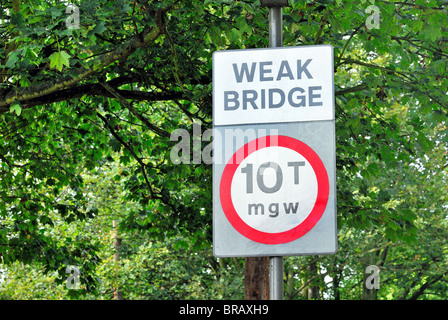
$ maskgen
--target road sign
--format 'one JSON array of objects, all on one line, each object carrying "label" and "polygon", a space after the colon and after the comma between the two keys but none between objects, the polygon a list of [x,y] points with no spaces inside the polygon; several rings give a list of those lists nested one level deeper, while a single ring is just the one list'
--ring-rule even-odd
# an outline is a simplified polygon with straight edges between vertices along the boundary
[{"label": "road sign", "polygon": [[[328,203],[329,183],[328,177],[325,167],[319,157],[310,147],[298,140],[285,136],[265,136],[251,141],[236,152],[224,169],[219,190],[221,203],[224,213],[231,224],[239,233],[250,239],[259,243],[272,244],[286,243],[297,239],[310,231],[320,219]],[[240,163],[237,158],[244,158]]]},{"label": "road sign", "polygon": [[[214,255],[219,256],[275,256],[334,253],[337,247],[336,210],[335,139],[332,46],[313,46],[296,48],[262,49],[218,52],[214,56],[214,116],[213,211]],[[295,75],[291,68],[295,60]]]},{"label": "road sign", "polygon": [[226,125],[266,123],[329,120],[334,119],[333,50],[332,46],[326,45],[317,46],[289,47],[242,50],[216,51],[213,57],[213,66],[214,122],[215,126]]}]

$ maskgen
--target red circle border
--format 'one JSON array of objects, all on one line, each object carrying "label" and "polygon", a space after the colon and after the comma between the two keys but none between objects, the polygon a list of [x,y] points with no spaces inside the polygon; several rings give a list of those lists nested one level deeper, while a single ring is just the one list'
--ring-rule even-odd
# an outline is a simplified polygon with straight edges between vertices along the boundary
[{"label": "red circle border", "polygon": [[[327,172],[322,161],[313,149],[304,143],[296,139],[286,136],[279,135],[277,136],[266,136],[251,141],[239,149],[231,158],[225,167],[222,176],[220,184],[220,197],[221,205],[225,215],[232,226],[241,234],[247,238],[256,242],[266,244],[281,244],[290,242],[296,240],[306,234],[315,226],[322,216],[327,206],[329,194],[329,181]],[[236,211],[231,196],[231,184],[235,173],[242,161],[248,156],[254,152],[267,147],[283,147],[288,148],[302,155],[311,165],[316,175],[318,187],[317,198],[314,206],[307,218],[297,226],[289,230],[278,233],[270,233],[257,230],[245,223],[240,217]]]}]

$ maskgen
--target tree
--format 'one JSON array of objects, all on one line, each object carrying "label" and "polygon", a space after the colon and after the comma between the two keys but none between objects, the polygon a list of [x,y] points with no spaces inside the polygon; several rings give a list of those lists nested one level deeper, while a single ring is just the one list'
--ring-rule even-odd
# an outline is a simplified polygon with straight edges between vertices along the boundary
[{"label": "tree", "polygon": [[[86,292],[98,287],[94,272],[101,264],[103,245],[100,241],[75,236],[78,225],[97,220],[102,200],[92,202],[85,192],[92,183],[83,177],[114,163],[122,165],[113,178],[124,190],[115,196],[125,208],[119,229],[125,233],[141,232],[155,241],[167,239],[186,249],[205,250],[211,246],[211,167],[205,163],[174,164],[169,157],[172,148],[171,133],[179,127],[193,133],[193,123],[199,123],[203,131],[211,127],[211,58],[215,50],[263,47],[268,46],[267,9],[259,7],[259,1],[123,1],[91,0],[73,3],[79,8],[80,28],[68,28],[65,3],[14,0],[2,3],[0,37],[5,45],[0,48],[0,227],[0,256],[3,264],[10,265],[16,261],[41,264],[47,272],[56,271],[60,283],[66,279],[65,267],[69,264],[81,266],[87,281]],[[333,44],[335,56],[338,216],[340,254],[307,262],[298,257],[287,264],[291,298],[300,296],[297,283],[322,291],[319,297],[359,298],[363,270],[356,272],[359,280],[347,279],[360,267],[354,258],[371,251],[384,267],[395,260],[404,267],[410,266],[408,258],[419,251],[421,272],[401,273],[407,291],[378,296],[390,298],[422,298],[431,290],[442,296],[446,274],[437,269],[446,259],[446,247],[441,240],[446,234],[447,137],[446,126],[448,98],[446,6],[441,0],[375,1],[381,18],[377,29],[365,24],[371,14],[365,11],[370,2],[364,0],[338,1],[291,1],[291,7],[284,9],[284,45]],[[429,246],[416,247],[416,241],[441,243],[440,250],[432,252]],[[333,287],[325,287],[327,282],[310,280],[332,275]],[[346,288],[353,283],[356,293]]]}]

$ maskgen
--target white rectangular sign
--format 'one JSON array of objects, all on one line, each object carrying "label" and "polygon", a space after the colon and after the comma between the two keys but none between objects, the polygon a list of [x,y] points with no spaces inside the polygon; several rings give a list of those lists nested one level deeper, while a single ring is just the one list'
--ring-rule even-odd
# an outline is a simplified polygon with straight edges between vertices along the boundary
[{"label": "white rectangular sign", "polygon": [[311,46],[218,51],[213,54],[213,82],[214,126],[228,125],[274,123],[311,121],[334,120],[334,84],[333,47],[329,45]]}]

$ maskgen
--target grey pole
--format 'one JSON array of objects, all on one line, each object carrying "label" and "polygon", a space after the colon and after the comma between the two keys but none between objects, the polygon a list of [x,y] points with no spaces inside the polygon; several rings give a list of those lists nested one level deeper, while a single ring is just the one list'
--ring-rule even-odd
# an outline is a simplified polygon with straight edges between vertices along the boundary
[{"label": "grey pole", "polygon": [[271,6],[273,7],[269,7],[269,43],[270,47],[282,47],[283,43],[282,30],[282,7],[280,6]]},{"label": "grey pole", "polygon": [[[282,24],[282,6],[288,6],[288,0],[262,0],[261,2],[262,6],[269,6],[269,43],[270,47],[283,47]],[[269,298],[271,300],[283,300],[283,257],[274,257],[270,257],[270,267],[269,281],[270,285]]]},{"label": "grey pole", "polygon": [[[283,300],[283,257],[279,256],[280,257],[270,257],[270,289],[269,296],[270,300]],[[283,43],[282,28],[282,6],[273,6],[269,8],[269,43],[270,47],[282,47]]]},{"label": "grey pole", "polygon": [[270,275],[269,281],[270,285],[269,298],[271,300],[283,300],[283,257],[270,257]]}]

